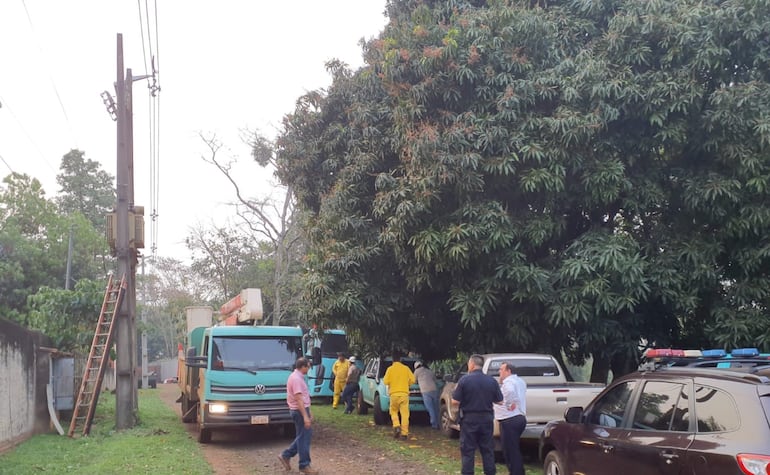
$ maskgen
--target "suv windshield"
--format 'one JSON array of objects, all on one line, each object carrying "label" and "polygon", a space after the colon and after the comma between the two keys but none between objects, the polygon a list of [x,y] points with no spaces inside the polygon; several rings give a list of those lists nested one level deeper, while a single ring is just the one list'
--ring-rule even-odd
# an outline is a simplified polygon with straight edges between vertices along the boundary
[{"label": "suv windshield", "polygon": [[301,356],[301,342],[300,337],[249,337],[219,336],[213,338],[212,359],[212,369],[223,371],[248,371],[253,372],[261,370],[291,370],[297,358]]}]

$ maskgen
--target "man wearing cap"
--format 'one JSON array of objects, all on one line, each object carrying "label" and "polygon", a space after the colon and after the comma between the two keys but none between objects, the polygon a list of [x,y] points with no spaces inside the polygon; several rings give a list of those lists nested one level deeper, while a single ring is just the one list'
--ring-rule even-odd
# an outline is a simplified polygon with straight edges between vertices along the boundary
[{"label": "man wearing cap", "polygon": [[334,376],[333,397],[332,409],[336,409],[339,403],[340,396],[346,384],[348,371],[350,367],[350,363],[342,352],[337,353],[338,358],[335,362],[332,368],[333,378]]},{"label": "man wearing cap", "polygon": [[414,375],[419,385],[424,404],[429,415],[432,428],[439,429],[438,400],[438,389],[435,375],[432,370],[425,366],[422,361],[417,360],[414,366],[415,368]]},{"label": "man wearing cap", "polygon": [[352,414],[354,406],[353,402],[353,398],[359,390],[359,382],[361,371],[356,365],[356,360],[355,356],[351,356],[348,360],[350,365],[347,375],[347,382],[342,393],[342,402],[346,405],[345,414]]}]

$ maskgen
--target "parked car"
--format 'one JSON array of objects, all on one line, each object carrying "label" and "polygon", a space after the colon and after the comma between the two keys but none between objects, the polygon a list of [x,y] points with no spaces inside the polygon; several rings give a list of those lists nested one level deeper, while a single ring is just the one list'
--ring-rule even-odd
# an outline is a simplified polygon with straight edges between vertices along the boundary
[{"label": "parked car", "polygon": [[174,376],[176,377],[165,378],[163,381],[164,384],[174,384],[178,383],[178,377]]},{"label": "parked car", "polygon": [[[360,380],[360,390],[358,394],[357,414],[367,414],[370,407],[373,411],[373,418],[376,425],[385,425],[390,421],[389,410],[390,399],[382,379],[387,369],[392,363],[392,357],[375,357],[367,360],[364,368],[364,372]],[[409,400],[410,412],[426,412],[418,384],[410,385]],[[407,357],[402,357],[401,362],[413,371],[417,358]]]},{"label": "parked car", "polygon": [[586,407],[569,407],[562,420],[549,423],[540,438],[540,454],[546,475],[584,473],[594,475],[700,474],[741,475],[770,474],[770,378],[750,373],[751,368],[736,370],[690,367],[663,367],[653,370],[633,373],[617,379]]},{"label": "parked car", "polygon": [[[524,379],[527,384],[526,402],[527,406],[527,426],[522,436],[522,441],[536,445],[540,435],[547,422],[561,417],[565,408],[571,405],[585,405],[603,390],[604,385],[596,383],[584,383],[568,381],[565,373],[555,358],[549,355],[524,353],[500,353],[480,355],[484,358],[482,372],[498,379],[500,366],[504,362],[509,362],[515,369],[517,375]],[[457,408],[451,405],[452,395],[461,374],[444,376],[446,383],[440,394],[440,417],[442,429],[447,436],[454,438],[459,437],[459,424],[456,420],[457,416]],[[499,441],[499,424],[495,422],[494,436],[496,442]]]}]

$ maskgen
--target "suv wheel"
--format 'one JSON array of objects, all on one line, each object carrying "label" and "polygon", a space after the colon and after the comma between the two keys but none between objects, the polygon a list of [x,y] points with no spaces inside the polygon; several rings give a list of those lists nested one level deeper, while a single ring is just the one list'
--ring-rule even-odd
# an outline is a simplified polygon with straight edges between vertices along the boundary
[{"label": "suv wheel", "polygon": [[544,475],[564,475],[567,473],[564,466],[561,455],[558,451],[552,449],[546,456],[544,462]]},{"label": "suv wheel", "polygon": [[453,421],[450,419],[448,409],[446,404],[442,404],[440,408],[440,427],[442,431],[446,436],[450,438],[455,439],[459,437],[459,432],[449,426]]},{"label": "suv wheel", "polygon": [[385,425],[387,422],[388,415],[382,410],[381,406],[380,397],[377,393],[374,398],[373,409],[374,421],[376,425]]}]

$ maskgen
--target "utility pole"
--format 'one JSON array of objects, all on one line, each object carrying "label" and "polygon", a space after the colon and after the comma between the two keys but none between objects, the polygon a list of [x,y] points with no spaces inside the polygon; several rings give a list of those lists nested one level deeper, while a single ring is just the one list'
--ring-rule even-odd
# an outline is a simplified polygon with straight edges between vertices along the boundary
[{"label": "utility pole", "polygon": [[121,34],[117,34],[117,80],[116,85],[117,107],[117,134],[116,203],[115,250],[117,261],[118,275],[126,278],[125,294],[117,314],[116,339],[117,354],[116,367],[116,428],[119,430],[133,427],[137,421],[138,398],[136,372],[136,285],[137,243],[139,239],[129,233],[137,233],[135,218],[133,176],[133,128],[131,87],[133,80],[130,69],[126,70],[124,79],[123,43]]},{"label": "utility pole", "polygon": [[65,290],[70,290],[71,274],[71,266],[73,250],[73,224],[70,224],[69,235],[68,250],[66,266],[65,286]]},{"label": "utility pole", "polygon": [[[148,360],[147,337],[146,329],[143,326],[141,337],[141,358],[142,380],[142,388],[149,388],[148,381]],[[146,314],[147,292],[146,288],[147,284],[145,277],[145,259],[143,255],[141,264],[142,284],[142,303],[141,320],[143,324],[146,324]]]}]

